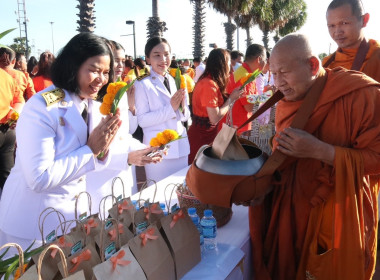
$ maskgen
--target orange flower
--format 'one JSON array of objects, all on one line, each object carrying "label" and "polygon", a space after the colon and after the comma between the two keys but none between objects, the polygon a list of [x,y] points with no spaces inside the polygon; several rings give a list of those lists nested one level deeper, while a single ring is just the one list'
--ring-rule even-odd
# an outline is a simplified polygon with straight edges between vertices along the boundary
[{"label": "orange flower", "polygon": [[253,75],[253,73],[249,73],[251,74],[248,74],[240,79],[240,82],[242,85],[246,83],[249,78]]},{"label": "orange flower", "polygon": [[169,73],[173,78],[175,78],[176,72],[177,69],[175,68],[170,68]]},{"label": "orange flower", "polygon": [[181,81],[180,88],[182,89],[186,89],[186,83],[185,79],[183,75],[181,75]]},{"label": "orange flower", "polygon": [[100,107],[100,110],[101,114],[106,115],[110,114],[111,109],[111,105],[103,102]]},{"label": "orange flower", "polygon": [[11,115],[11,117],[10,117],[12,121],[14,121],[18,120],[19,116],[18,112],[14,111]]},{"label": "orange flower", "polygon": [[103,99],[103,103],[109,104],[113,104],[112,103],[114,99],[114,95],[113,97],[112,94],[106,94]]},{"label": "orange flower", "polygon": [[158,142],[157,138],[152,138],[150,141],[150,146],[153,147],[159,147],[161,144]]},{"label": "orange flower", "polygon": [[156,138],[160,144],[161,145],[166,145],[169,141],[162,132],[158,132],[160,133],[157,133]]},{"label": "orange flower", "polygon": [[[19,279],[20,275],[20,268],[17,268],[14,275],[14,280],[15,280]],[[24,264],[23,269],[24,272],[28,264]]]},{"label": "orange flower", "polygon": [[178,133],[174,130],[170,129],[167,129],[162,132],[162,134],[166,137],[164,138],[168,139],[168,142],[178,139],[179,137]]}]

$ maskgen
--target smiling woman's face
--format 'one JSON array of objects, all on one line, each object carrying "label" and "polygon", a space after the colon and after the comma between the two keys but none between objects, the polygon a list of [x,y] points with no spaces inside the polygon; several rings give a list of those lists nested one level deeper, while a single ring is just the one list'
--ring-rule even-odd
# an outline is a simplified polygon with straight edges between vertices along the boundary
[{"label": "smiling woman's face", "polygon": [[149,58],[147,58],[148,64],[149,62],[151,66],[154,71],[160,75],[164,75],[167,71],[170,65],[171,60],[170,57],[170,49],[167,43],[161,42],[161,43],[155,46],[150,53]]},{"label": "smiling woman's face", "polygon": [[101,55],[88,58],[80,67],[77,75],[77,79],[80,92],[79,95],[81,98],[88,99],[95,99],[99,91],[104,85],[108,83],[110,68],[110,57],[107,55]]}]

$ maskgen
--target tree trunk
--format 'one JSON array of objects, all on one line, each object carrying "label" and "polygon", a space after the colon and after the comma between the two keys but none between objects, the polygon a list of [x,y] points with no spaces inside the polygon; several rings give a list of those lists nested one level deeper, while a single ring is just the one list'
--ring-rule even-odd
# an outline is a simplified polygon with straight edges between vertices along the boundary
[{"label": "tree trunk", "polygon": [[94,0],[78,0],[79,4],[75,7],[79,9],[79,14],[76,14],[79,16],[79,20],[77,20],[78,26],[77,31],[82,32],[93,32],[95,28],[95,21],[94,10],[93,10],[95,5]]},{"label": "tree trunk", "polygon": [[227,49],[232,51],[234,47],[234,38],[233,40],[234,33],[236,29],[236,25],[235,25],[231,22],[231,18],[232,17],[228,16],[228,22],[224,24],[226,35],[226,41]]},{"label": "tree trunk", "polygon": [[269,28],[265,27],[264,31],[263,32],[263,43],[265,48],[268,49],[269,41]]},{"label": "tree trunk", "polygon": [[247,40],[246,38],[247,48],[252,44],[252,39],[250,35],[250,29],[248,26],[246,29]]},{"label": "tree trunk", "polygon": [[205,11],[204,13],[205,5],[205,0],[193,0],[194,6],[194,13],[193,17],[194,21],[193,32],[194,43],[193,50],[193,54],[194,58],[203,58],[203,57],[205,53],[204,48],[205,50],[204,43],[204,34],[205,26],[204,28],[205,18]]},{"label": "tree trunk", "polygon": [[159,17],[158,12],[158,0],[152,0],[152,17]]}]

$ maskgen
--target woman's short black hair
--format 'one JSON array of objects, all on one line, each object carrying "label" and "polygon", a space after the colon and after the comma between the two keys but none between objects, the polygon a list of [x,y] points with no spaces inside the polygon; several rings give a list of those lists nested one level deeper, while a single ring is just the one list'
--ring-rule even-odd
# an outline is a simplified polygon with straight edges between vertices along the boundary
[{"label": "woman's short black hair", "polygon": [[51,68],[51,78],[55,86],[79,94],[79,89],[77,75],[80,67],[89,58],[100,55],[106,55],[110,56],[110,69],[108,82],[103,88],[107,87],[109,83],[113,81],[113,77],[114,73],[113,68],[114,61],[112,52],[108,43],[104,38],[88,32],[84,32],[76,35],[67,43],[59,53]]},{"label": "woman's short black hair", "polygon": [[171,48],[168,42],[165,38],[159,37],[151,37],[147,42],[145,46],[145,56],[149,58],[150,56],[150,54],[153,48],[161,43],[165,43],[169,46],[169,50],[171,53]]}]

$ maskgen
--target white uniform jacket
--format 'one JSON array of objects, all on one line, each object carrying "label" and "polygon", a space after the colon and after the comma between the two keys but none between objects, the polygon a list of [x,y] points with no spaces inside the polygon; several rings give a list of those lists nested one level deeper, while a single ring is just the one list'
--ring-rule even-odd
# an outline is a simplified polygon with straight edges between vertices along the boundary
[{"label": "white uniform jacket", "polygon": [[138,123],[143,130],[144,134],[143,144],[149,145],[150,139],[156,136],[158,132],[161,132],[166,129],[172,129],[177,131],[179,135],[185,138],[170,143],[170,148],[167,155],[164,157],[167,159],[175,159],[188,155],[190,151],[186,130],[182,123],[188,120],[190,116],[190,112],[186,100],[183,114],[180,110],[174,111],[170,103],[170,100],[173,94],[177,91],[174,78],[168,74],[167,75],[170,85],[171,95],[167,90],[157,73],[151,70],[150,75],[134,83],[135,87],[135,94],[136,112]]},{"label": "white uniform jacket", "polygon": [[[38,227],[39,214],[47,207],[53,207],[63,213],[67,219],[74,219],[75,196],[86,189],[85,174],[98,168],[105,168],[109,162],[109,157],[103,163],[95,159],[91,150],[86,144],[87,140],[87,126],[67,91],[65,91],[65,97],[60,101],[48,106],[41,95],[41,92],[33,96],[26,104],[19,118],[16,130],[17,146],[16,162],[5,184],[0,203],[0,229],[7,234],[27,239],[32,239],[42,240]],[[100,103],[92,100],[88,100],[89,126],[90,133],[100,121],[102,116],[99,111]],[[44,225],[45,235],[57,227],[58,219],[49,219],[49,222]],[[80,206],[78,211],[86,211],[87,205]]]}]

